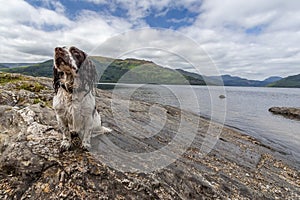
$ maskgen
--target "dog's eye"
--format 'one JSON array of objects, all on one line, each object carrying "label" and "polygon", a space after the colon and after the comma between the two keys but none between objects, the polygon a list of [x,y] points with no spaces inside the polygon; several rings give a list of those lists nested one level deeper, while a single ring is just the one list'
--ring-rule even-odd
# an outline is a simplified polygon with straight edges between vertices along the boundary
[{"label": "dog's eye", "polygon": [[77,57],[75,58],[80,58],[80,54],[77,52],[73,52],[73,56]]}]

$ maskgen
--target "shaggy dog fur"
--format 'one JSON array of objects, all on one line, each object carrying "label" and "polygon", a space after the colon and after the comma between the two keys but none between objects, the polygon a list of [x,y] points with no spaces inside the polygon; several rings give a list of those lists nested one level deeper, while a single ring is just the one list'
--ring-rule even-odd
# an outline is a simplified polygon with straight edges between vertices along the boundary
[{"label": "shaggy dog fur", "polygon": [[96,80],[96,70],[94,65],[85,52],[82,51],[75,47],[57,47],[54,54],[53,81],[53,87],[55,91],[55,95],[53,99],[53,107],[55,110],[59,128],[63,135],[63,140],[61,144],[61,149],[66,150],[70,148],[71,144],[71,132],[77,132],[82,140],[82,146],[88,149],[91,147],[90,141],[92,133],[102,134],[106,132],[110,132],[111,130],[101,125],[101,119],[96,109],[94,90],[94,84]]}]

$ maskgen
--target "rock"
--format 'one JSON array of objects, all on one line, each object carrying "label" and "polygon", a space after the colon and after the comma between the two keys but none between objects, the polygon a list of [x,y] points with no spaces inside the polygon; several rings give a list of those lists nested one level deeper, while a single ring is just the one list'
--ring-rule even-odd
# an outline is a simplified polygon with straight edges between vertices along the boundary
[{"label": "rock", "polygon": [[281,115],[287,118],[291,119],[295,119],[300,120],[300,108],[284,107],[272,107],[268,110],[271,112],[275,114]]},{"label": "rock", "polygon": [[[6,98],[6,93],[10,92],[23,99],[12,104],[7,101],[2,101],[0,111],[0,199],[168,199],[300,199],[300,181],[299,162],[292,160],[287,160],[285,152],[278,152],[275,148],[265,145],[251,137],[214,123],[211,137],[219,130],[223,130],[215,146],[206,156],[200,148],[205,141],[210,122],[194,114],[173,107],[137,101],[130,101],[129,117],[118,118],[118,114],[122,116],[126,114],[123,109],[126,105],[126,101],[122,97],[114,100],[118,108],[112,108],[112,93],[104,91],[97,90],[96,102],[104,124],[114,130],[111,134],[104,136],[97,136],[92,145],[99,148],[99,153],[85,150],[76,145],[71,151],[59,152],[62,136],[58,130],[53,109],[50,104],[53,93],[50,79],[28,77],[19,75],[21,80],[37,82],[45,86],[38,92],[17,89],[18,82],[0,85],[0,98]],[[183,118],[190,124],[184,132],[187,136],[194,126],[197,130],[196,135],[189,147],[178,159],[162,168],[147,172],[119,170],[113,167],[104,158],[122,158],[112,151],[107,155],[100,152],[114,144],[129,154],[133,152],[136,157],[128,157],[128,163],[124,163],[125,168],[137,160],[142,158],[143,153],[154,152],[173,142],[178,135],[177,131]],[[162,131],[152,136],[146,130],[156,130],[155,125],[162,125]],[[158,156],[150,165],[160,162],[164,157]],[[81,140],[75,134],[73,141]],[[162,116],[166,117],[164,123],[160,120]],[[41,101],[33,101],[38,97]],[[181,146],[175,146],[174,151]],[[182,140],[188,139],[182,136]]]},{"label": "rock", "polygon": [[219,98],[222,99],[226,98],[225,95],[220,95]]}]

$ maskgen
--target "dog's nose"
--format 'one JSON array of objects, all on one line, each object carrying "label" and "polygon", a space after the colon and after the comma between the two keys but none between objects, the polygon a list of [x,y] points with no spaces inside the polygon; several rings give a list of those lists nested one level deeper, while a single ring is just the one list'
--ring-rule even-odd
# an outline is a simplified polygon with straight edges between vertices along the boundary
[{"label": "dog's nose", "polygon": [[63,50],[64,49],[60,47],[56,47],[55,50],[55,52],[58,52]]}]

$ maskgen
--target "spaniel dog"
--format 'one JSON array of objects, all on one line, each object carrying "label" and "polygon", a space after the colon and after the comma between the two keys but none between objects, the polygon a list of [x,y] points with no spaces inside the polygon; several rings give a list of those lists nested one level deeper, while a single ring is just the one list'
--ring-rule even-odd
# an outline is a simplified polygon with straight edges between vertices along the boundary
[{"label": "spaniel dog", "polygon": [[101,123],[101,119],[96,109],[94,90],[94,84],[96,80],[96,69],[92,61],[88,57],[86,53],[75,47],[65,48],[67,47],[56,47],[54,54],[54,63],[53,72],[54,78],[53,83],[53,87],[55,91],[55,95],[53,99],[53,107],[55,110],[56,116],[60,130],[63,135],[63,139],[61,143],[61,149],[66,150],[70,148],[71,144],[71,133],[76,132],[82,140],[82,146],[87,149],[91,147],[90,141],[92,132],[100,134],[111,131],[110,129],[102,126]]}]

